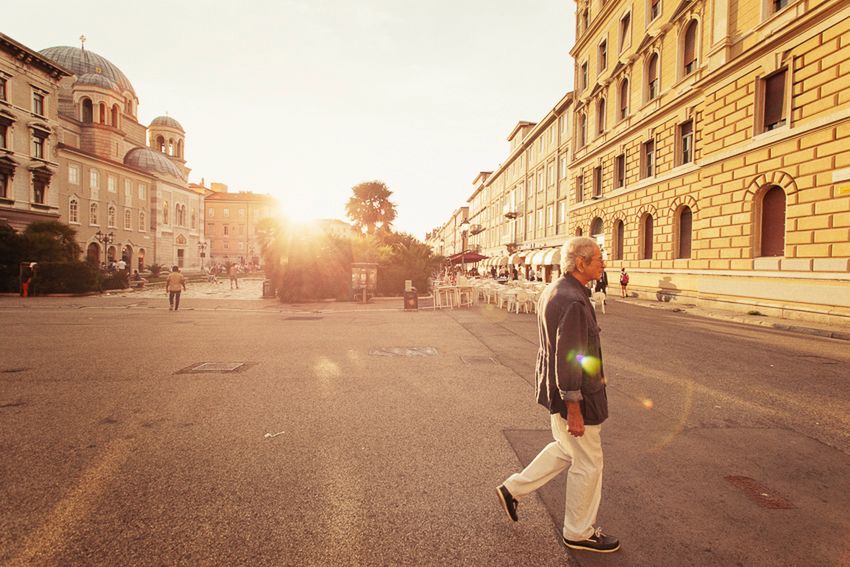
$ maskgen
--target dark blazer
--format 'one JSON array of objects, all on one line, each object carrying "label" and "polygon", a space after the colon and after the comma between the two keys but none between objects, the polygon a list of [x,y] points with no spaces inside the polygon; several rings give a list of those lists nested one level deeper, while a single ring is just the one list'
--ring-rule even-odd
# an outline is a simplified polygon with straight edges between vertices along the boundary
[{"label": "dark blazer", "polygon": [[585,425],[600,425],[608,416],[607,399],[598,326],[595,311],[590,302],[590,291],[571,275],[566,274],[548,286],[542,293],[538,303],[539,348],[536,367],[537,401],[552,413],[559,413],[566,418],[566,401],[579,401]]}]

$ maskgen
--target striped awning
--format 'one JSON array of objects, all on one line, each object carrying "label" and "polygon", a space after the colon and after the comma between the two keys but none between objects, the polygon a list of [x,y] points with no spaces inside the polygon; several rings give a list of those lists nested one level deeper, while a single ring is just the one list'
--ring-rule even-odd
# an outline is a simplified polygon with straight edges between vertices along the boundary
[{"label": "striped awning", "polygon": [[536,250],[531,254],[527,263],[533,266],[539,266],[543,265],[543,258],[545,254],[546,250],[540,249],[541,250]]},{"label": "striped awning", "polygon": [[508,264],[513,265],[520,265],[524,263],[525,258],[529,251],[522,251],[511,254],[508,258]]},{"label": "striped awning", "polygon": [[561,258],[561,247],[555,247],[545,251],[542,262],[543,265],[559,265]]}]

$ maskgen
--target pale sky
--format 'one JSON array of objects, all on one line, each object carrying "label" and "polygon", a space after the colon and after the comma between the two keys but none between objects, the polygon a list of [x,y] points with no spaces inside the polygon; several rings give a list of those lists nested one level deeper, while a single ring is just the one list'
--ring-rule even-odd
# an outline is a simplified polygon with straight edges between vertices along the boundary
[{"label": "pale sky", "polygon": [[167,112],[186,129],[186,156],[192,181],[220,181],[233,191],[248,190],[276,195],[284,212],[296,218],[345,218],[344,205],[356,183],[377,179],[387,182],[399,211],[395,227],[423,239],[425,232],[441,224],[469,197],[476,173],[494,169],[508,156],[507,136],[518,120],[536,121],[546,114],[572,85],[572,66],[568,53],[574,41],[574,0],[290,0],[226,2],[154,0],[131,5],[110,0],[48,1],[36,15],[20,1],[3,9],[2,32],[35,50],[62,45],[80,46],[79,35],[87,36],[86,48],[107,58],[126,74],[140,98],[139,118],[144,124]]}]

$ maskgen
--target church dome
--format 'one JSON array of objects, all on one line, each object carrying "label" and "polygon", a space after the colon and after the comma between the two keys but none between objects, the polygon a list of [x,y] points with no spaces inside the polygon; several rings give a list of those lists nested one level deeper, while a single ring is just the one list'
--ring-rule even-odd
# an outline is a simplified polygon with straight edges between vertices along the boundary
[{"label": "church dome", "polygon": [[81,77],[87,74],[94,74],[101,75],[117,84],[121,91],[129,91],[136,97],[136,93],[129,80],[120,69],[105,58],[91,51],[79,48],[67,46],[59,46],[40,50],[40,54],[52,60]]},{"label": "church dome", "polygon": [[182,126],[178,121],[173,118],[169,116],[159,116],[154,118],[150,124],[150,127],[160,126],[163,127],[167,127],[175,129],[181,132],[185,132]]},{"label": "church dome", "polygon": [[151,172],[155,172],[173,176],[179,179],[183,179],[183,176],[179,168],[166,156],[149,148],[138,147],[129,151],[125,156],[123,161],[127,165],[142,169]]},{"label": "church dome", "polygon": [[113,81],[103,75],[94,73],[89,73],[81,75],[75,82],[73,86],[94,86],[109,90],[112,90],[120,93],[121,91],[120,87]]}]

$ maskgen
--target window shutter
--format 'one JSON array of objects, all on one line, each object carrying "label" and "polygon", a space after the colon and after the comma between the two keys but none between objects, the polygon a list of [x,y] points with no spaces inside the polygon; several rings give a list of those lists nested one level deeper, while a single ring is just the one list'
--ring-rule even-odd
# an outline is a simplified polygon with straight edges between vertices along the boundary
[{"label": "window shutter", "polygon": [[783,117],[783,113],[786,72],[783,70],[768,77],[765,81],[765,95],[764,99],[765,103],[764,124],[766,129],[769,129],[782,121]]}]

